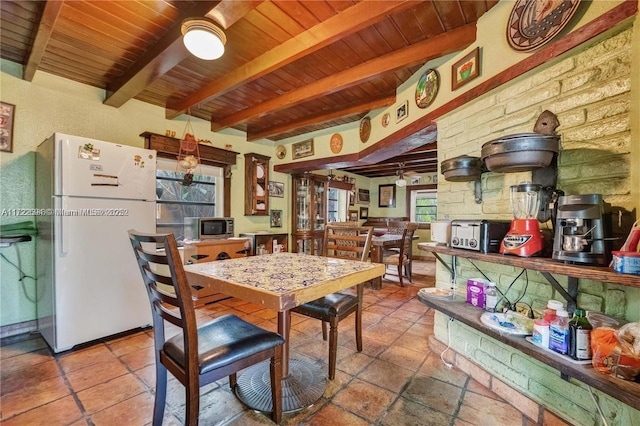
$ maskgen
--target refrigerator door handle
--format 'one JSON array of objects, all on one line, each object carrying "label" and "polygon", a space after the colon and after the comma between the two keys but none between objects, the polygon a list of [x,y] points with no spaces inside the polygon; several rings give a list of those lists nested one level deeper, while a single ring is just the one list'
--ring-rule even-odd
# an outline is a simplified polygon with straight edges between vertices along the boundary
[{"label": "refrigerator door handle", "polygon": [[64,213],[67,209],[68,206],[66,197],[62,197],[62,214],[54,216],[58,221],[59,219],[60,230],[59,234],[60,238],[59,237],[60,245],[60,255],[66,255],[68,252],[68,244],[69,238],[67,228],[68,230],[68,226],[65,226],[66,219],[66,215]]}]

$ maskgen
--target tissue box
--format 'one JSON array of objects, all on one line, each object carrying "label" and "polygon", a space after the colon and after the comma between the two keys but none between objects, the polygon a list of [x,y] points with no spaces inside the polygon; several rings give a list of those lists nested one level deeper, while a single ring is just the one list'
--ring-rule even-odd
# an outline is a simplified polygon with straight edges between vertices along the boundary
[{"label": "tissue box", "polygon": [[484,279],[478,278],[474,278],[472,279],[468,279],[467,284],[467,298],[466,302],[474,306],[484,309],[485,307],[485,289],[488,285],[488,281]]}]

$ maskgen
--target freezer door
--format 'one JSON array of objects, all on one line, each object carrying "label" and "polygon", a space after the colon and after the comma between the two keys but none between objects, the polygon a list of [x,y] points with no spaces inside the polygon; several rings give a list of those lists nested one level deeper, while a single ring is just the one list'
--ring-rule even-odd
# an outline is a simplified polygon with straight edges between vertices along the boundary
[{"label": "freezer door", "polygon": [[155,200],[156,151],[150,150],[91,139],[57,133],[54,136],[56,147],[56,174],[55,194],[67,196],[145,200]]},{"label": "freezer door", "polygon": [[127,211],[125,216],[56,216],[54,250],[55,262],[54,299],[55,344],[51,345],[56,352],[69,349],[75,345],[151,324],[151,313],[148,298],[127,233],[128,228],[153,233],[155,229],[155,202],[61,197],[61,208],[67,211],[100,211],[104,210]]}]

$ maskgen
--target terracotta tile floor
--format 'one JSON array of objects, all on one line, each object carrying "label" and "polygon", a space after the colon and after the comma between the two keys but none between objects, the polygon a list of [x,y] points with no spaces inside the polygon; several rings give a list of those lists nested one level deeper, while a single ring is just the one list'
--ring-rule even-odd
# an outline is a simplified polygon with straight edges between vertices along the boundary
[{"label": "terracotta tile floor", "polygon": [[[433,285],[434,262],[414,262],[414,281],[400,289],[392,272],[386,275],[381,291],[365,290],[364,349],[360,354],[355,349],[353,316],[340,324],[336,380],[329,382],[324,397],[311,407],[296,413],[285,414],[283,425],[499,425],[530,424],[517,410],[459,370],[448,370],[428,347],[427,338],[432,333],[433,313],[414,297],[420,288]],[[152,348],[152,329],[111,340],[98,342],[90,346],[54,356],[37,333],[4,339],[0,351],[1,424],[6,425],[150,425],[154,387],[154,360]],[[202,425],[241,425],[270,424],[268,417],[245,408],[230,391],[226,379],[202,388],[200,416]],[[291,338],[292,353],[298,357],[305,357],[327,368],[328,345],[322,340],[320,322],[293,314]],[[236,299],[230,299],[199,309],[198,318],[202,321],[224,313],[233,313],[271,330],[276,328],[275,313]],[[164,425],[182,424],[184,409],[184,389],[175,379],[170,379]]]}]

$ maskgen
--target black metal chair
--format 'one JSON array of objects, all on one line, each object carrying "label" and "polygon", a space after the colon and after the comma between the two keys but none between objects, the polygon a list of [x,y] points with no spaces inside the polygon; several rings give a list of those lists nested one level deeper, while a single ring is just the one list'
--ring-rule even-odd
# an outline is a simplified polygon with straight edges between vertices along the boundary
[{"label": "black metal chair", "polygon": [[[172,234],[142,234],[130,229],[129,235],[151,304],[153,320],[156,364],[156,389],[153,419],[153,426],[161,425],[165,408],[168,369],[185,387],[186,397],[186,425],[197,425],[199,417],[199,397],[200,387],[229,375],[230,388],[236,388],[236,372],[266,359],[271,359],[270,372],[273,410],[271,414],[272,420],[277,423],[281,422],[282,406],[281,376],[282,345],[285,341],[280,335],[264,330],[233,315],[224,315],[200,326],[197,325],[191,292],[178,250],[175,238]],[[180,328],[181,332],[167,339],[165,335],[164,320]]]},{"label": "black metal chair", "polygon": [[[357,285],[356,295],[341,293],[334,293],[296,307],[291,311],[313,318],[320,319],[322,323],[323,339],[327,341],[327,334],[326,323],[330,324],[329,341],[329,379],[333,380],[335,376],[337,352],[338,330],[338,323],[352,313],[356,312],[355,323],[356,341],[357,351],[362,352],[362,303],[364,282]],[[334,225],[329,224],[325,228],[324,240],[322,252],[324,256],[354,260],[366,261],[369,256],[373,231],[373,227],[349,226],[344,224]]]}]

